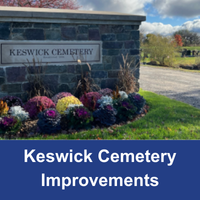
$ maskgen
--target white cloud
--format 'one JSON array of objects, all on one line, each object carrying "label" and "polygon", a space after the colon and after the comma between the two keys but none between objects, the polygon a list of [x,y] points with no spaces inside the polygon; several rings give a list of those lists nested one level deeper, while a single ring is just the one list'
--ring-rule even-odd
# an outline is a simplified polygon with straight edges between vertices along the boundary
[{"label": "white cloud", "polygon": [[184,29],[188,29],[188,30],[200,33],[200,19],[197,19],[193,21],[188,21],[184,23],[181,27]]},{"label": "white cloud", "polygon": [[175,32],[182,29],[187,29],[187,30],[195,32],[200,33],[200,19],[197,19],[193,21],[188,21],[183,24],[180,26],[173,26],[169,24],[157,23],[142,22],[142,25],[140,27],[140,31],[145,34],[151,33],[155,34],[159,34],[165,36],[171,35]]},{"label": "white cloud", "polygon": [[172,17],[176,16],[187,17],[187,18],[192,17],[196,17],[200,16],[200,1],[198,0],[183,0],[179,1],[175,0],[154,0],[152,4],[157,10],[160,15],[164,17]]},{"label": "white cloud", "polygon": [[171,25],[170,24],[156,23],[142,22],[142,25],[140,27],[140,31],[145,34],[151,33],[156,34],[164,35],[165,36],[170,35],[174,32],[180,29],[180,26],[176,26],[174,27]]},{"label": "white cloud", "polygon": [[145,15],[144,8],[147,3],[151,3],[153,0],[78,0],[79,4],[83,6],[81,9],[83,10],[87,10],[106,11],[117,12],[135,14],[141,15]]}]

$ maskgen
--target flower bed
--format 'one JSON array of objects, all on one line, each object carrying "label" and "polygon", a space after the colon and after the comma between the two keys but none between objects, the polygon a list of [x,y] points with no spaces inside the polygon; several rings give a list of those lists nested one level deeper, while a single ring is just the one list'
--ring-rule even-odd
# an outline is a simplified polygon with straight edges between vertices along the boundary
[{"label": "flower bed", "polygon": [[[146,102],[143,97],[136,93],[127,94],[123,91],[113,91],[107,88],[96,92],[84,93],[84,95],[79,99],[69,93],[60,93],[51,98],[52,100],[44,96],[38,96],[31,99],[23,105],[21,99],[13,97],[8,97],[0,99],[0,131],[1,137],[7,138],[30,137],[36,136],[40,134],[56,134],[63,133],[70,134],[74,130],[78,131],[100,127],[100,128],[112,126],[115,124],[121,124],[133,121],[147,112],[148,108],[145,104]],[[10,103],[14,98],[14,102]]]}]

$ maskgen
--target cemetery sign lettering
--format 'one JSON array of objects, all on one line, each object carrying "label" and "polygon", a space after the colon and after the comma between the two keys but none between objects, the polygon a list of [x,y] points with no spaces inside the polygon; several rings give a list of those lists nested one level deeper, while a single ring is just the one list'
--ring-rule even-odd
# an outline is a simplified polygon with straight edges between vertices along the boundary
[{"label": "cemetery sign lettering", "polygon": [[10,65],[14,66],[23,64],[32,63],[34,58],[42,63],[67,64],[77,63],[78,58],[81,62],[98,63],[102,63],[102,42],[100,41],[42,41],[7,41],[3,40],[5,41],[0,41],[0,66]]}]

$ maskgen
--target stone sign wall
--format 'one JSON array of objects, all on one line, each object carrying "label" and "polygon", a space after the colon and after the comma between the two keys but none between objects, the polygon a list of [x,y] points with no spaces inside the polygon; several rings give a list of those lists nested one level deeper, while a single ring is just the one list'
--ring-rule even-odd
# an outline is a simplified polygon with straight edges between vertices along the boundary
[{"label": "stone sign wall", "polygon": [[[139,63],[139,26],[141,22],[145,20],[144,16],[125,15],[113,13],[100,13],[77,11],[71,11],[59,10],[59,12],[53,9],[29,9],[26,13],[26,8],[6,8],[0,7],[0,37],[1,43],[6,44],[1,48],[2,58],[0,68],[0,97],[7,94],[19,96],[24,99],[27,98],[25,94],[27,83],[27,72],[26,68],[22,63],[22,57],[16,67],[16,59],[11,59],[5,56],[11,54],[15,58],[19,56],[23,57],[28,52],[17,51],[18,48],[16,44],[22,45],[28,42],[35,44],[23,49],[33,49],[36,43],[43,44],[43,49],[46,49],[46,44],[57,43],[58,46],[67,44],[66,42],[74,43],[71,45],[77,45],[75,49],[92,49],[94,46],[88,44],[101,44],[100,51],[100,56],[97,63],[88,61],[91,66],[91,76],[98,85],[102,88],[115,88],[122,58],[121,54],[129,54],[129,58],[135,60],[133,67]],[[47,57],[48,64],[43,72],[42,77],[45,82],[57,90],[53,92],[67,91],[72,92],[81,74],[81,67],[79,63],[71,62],[60,63],[56,61],[56,63],[51,62]],[[88,70],[87,64],[81,63],[84,72]],[[139,66],[135,73],[136,78],[139,79]],[[46,50],[46,54],[50,54],[54,48],[52,44],[50,51]],[[84,48],[80,48],[80,43],[86,44]],[[15,45],[9,49],[9,44]],[[39,53],[44,54],[45,50]]]}]

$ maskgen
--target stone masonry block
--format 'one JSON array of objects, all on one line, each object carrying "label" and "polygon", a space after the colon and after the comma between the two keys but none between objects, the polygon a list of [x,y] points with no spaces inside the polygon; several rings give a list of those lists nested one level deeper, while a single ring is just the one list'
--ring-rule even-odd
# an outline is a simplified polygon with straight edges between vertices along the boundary
[{"label": "stone masonry block", "polygon": [[134,74],[135,78],[139,79],[140,75],[140,68],[136,68],[136,71],[135,69]]},{"label": "stone masonry block", "polygon": [[67,67],[68,71],[66,72],[71,73],[76,73],[76,66],[74,65],[68,65]]},{"label": "stone masonry block", "polygon": [[103,63],[109,64],[107,63],[112,63],[112,56],[103,56]]},{"label": "stone masonry block", "polygon": [[139,49],[140,47],[140,42],[141,41],[137,40],[133,42],[135,42],[135,47],[133,48]]},{"label": "stone masonry block", "polygon": [[104,41],[115,41],[116,37],[116,35],[114,34],[104,34],[101,36],[101,40]]},{"label": "stone masonry block", "polygon": [[92,72],[94,70],[103,70],[104,69],[103,64],[93,64],[92,66],[91,64],[91,68]]},{"label": "stone masonry block", "polygon": [[78,34],[77,36],[77,40],[88,40],[88,34]]},{"label": "stone masonry block", "polygon": [[25,92],[29,90],[29,84],[30,86],[29,82],[25,82],[27,83],[23,83],[22,86],[22,90]]},{"label": "stone masonry block", "polygon": [[52,29],[56,29],[59,28],[60,29],[61,28],[61,24],[59,23],[52,23],[51,25]]},{"label": "stone masonry block", "polygon": [[125,48],[128,49],[135,48],[135,42],[133,41],[127,41],[123,44],[125,44]]},{"label": "stone masonry block", "polygon": [[139,25],[125,25],[125,30],[131,30],[129,31],[134,30],[138,30],[139,29]]},{"label": "stone masonry block", "polygon": [[112,64],[105,64],[104,67],[105,70],[109,70],[112,69]]},{"label": "stone masonry block", "polygon": [[61,29],[62,35],[62,39],[67,40],[75,40],[76,38],[76,28],[74,27],[70,27],[66,26],[68,27],[62,27]]},{"label": "stone masonry block", "polygon": [[70,83],[78,81],[77,80],[77,75],[71,74],[62,74],[60,77],[60,82],[63,83]]},{"label": "stone masonry block", "polygon": [[101,85],[101,79],[97,78],[95,78],[93,79],[95,84],[100,85]]},{"label": "stone masonry block", "polygon": [[25,40],[24,35],[23,37],[23,33],[12,33],[14,34],[10,35],[10,39],[13,40]]},{"label": "stone masonry block", "polygon": [[110,78],[108,79],[102,80],[101,82],[101,86],[102,90],[104,88],[116,89],[117,81],[119,81],[115,78],[110,79],[112,78]]},{"label": "stone masonry block", "polygon": [[26,29],[24,33],[25,38],[28,40],[44,40],[44,30],[42,29]]},{"label": "stone masonry block", "polygon": [[97,24],[91,24],[90,23],[89,28],[98,28],[100,26]]},{"label": "stone masonry block", "polygon": [[111,56],[115,55],[119,55],[120,53],[120,51],[115,49],[108,49],[107,54],[107,55]]},{"label": "stone masonry block", "polygon": [[58,80],[59,76],[57,75],[41,75],[41,77],[45,85],[49,87],[48,88],[53,92],[54,95],[57,91],[58,89]]},{"label": "stone masonry block", "polygon": [[61,73],[66,73],[67,71],[67,66],[63,65],[64,66],[55,66],[57,65],[53,66],[54,65],[50,66],[47,66],[45,69],[45,74],[54,74],[52,73],[56,74]]},{"label": "stone masonry block", "polygon": [[105,71],[92,71],[91,73],[91,77],[94,78],[107,78],[108,77],[108,73]]},{"label": "stone masonry block", "polygon": [[88,32],[88,26],[84,25],[85,26],[78,26],[78,33],[81,34],[87,34]]},{"label": "stone masonry block", "polygon": [[0,68],[0,76],[4,76],[5,74],[4,69],[2,68]]},{"label": "stone masonry block", "polygon": [[5,82],[5,78],[1,77],[0,78],[0,85],[4,84]]},{"label": "stone masonry block", "polygon": [[76,68],[76,73],[81,74],[83,70],[83,73],[88,72],[90,71],[87,64],[83,64],[85,65],[77,65]]},{"label": "stone masonry block", "polygon": [[13,28],[31,28],[33,25],[33,23],[25,22],[13,22],[12,25]]},{"label": "stone masonry block", "polygon": [[42,80],[47,84],[52,84],[57,85],[58,83],[58,75],[41,75]]},{"label": "stone masonry block", "polygon": [[129,40],[130,39],[130,35],[129,34],[121,33],[119,34],[117,34],[117,39],[118,41],[122,41]]},{"label": "stone masonry block", "polygon": [[123,25],[115,25],[111,26],[111,32],[116,33],[124,33],[125,31],[125,29]]},{"label": "stone masonry block", "polygon": [[134,49],[129,51],[131,52],[128,54],[133,55],[138,55],[139,54],[139,50],[138,49]]},{"label": "stone masonry block", "polygon": [[4,91],[10,93],[14,93],[21,92],[21,84],[4,84],[6,85],[2,85],[2,91]]},{"label": "stone masonry block", "polygon": [[10,83],[15,82],[22,82],[26,80],[26,71],[25,67],[8,67],[10,68],[6,68],[7,83],[8,82]]},{"label": "stone masonry block", "polygon": [[13,28],[12,33],[24,33],[24,29],[14,29]]},{"label": "stone masonry block", "polygon": [[103,42],[103,48],[106,49],[121,49],[123,45],[123,42]]},{"label": "stone masonry block", "polygon": [[120,53],[120,51],[115,49],[103,49],[103,54],[104,56],[108,56],[119,55]]},{"label": "stone masonry block", "polygon": [[89,40],[101,40],[100,36],[99,29],[89,29]]},{"label": "stone masonry block", "polygon": [[5,27],[1,28],[0,26],[0,39],[4,40],[8,40],[10,35],[10,31],[9,28],[3,28]]},{"label": "stone masonry block", "polygon": [[121,55],[119,56],[114,56],[112,60],[112,68],[115,69],[120,69],[120,65],[124,66],[123,65],[123,59]]},{"label": "stone masonry block", "polygon": [[100,34],[111,33],[112,33],[111,30],[111,25],[99,25]]},{"label": "stone masonry block", "polygon": [[34,28],[40,28],[44,29],[52,27],[51,26],[51,24],[49,23],[35,23],[34,26]]},{"label": "stone masonry block", "polygon": [[117,78],[119,73],[119,71],[108,71],[108,78]]},{"label": "stone masonry block", "polygon": [[139,40],[139,31],[131,31],[130,35],[131,39],[135,40]]},{"label": "stone masonry block", "polygon": [[42,74],[44,72],[47,67],[48,66],[43,65],[43,68],[42,66],[38,67],[40,66],[28,66],[27,69],[28,74]]},{"label": "stone masonry block", "polygon": [[3,28],[10,28],[11,24],[12,23],[6,22],[0,22],[0,29]]},{"label": "stone masonry block", "polygon": [[58,92],[71,92],[71,91],[68,84],[61,84],[58,88]]},{"label": "stone masonry block", "polygon": [[45,39],[48,40],[59,40],[60,42],[61,38],[61,31],[59,30],[45,30]]}]

